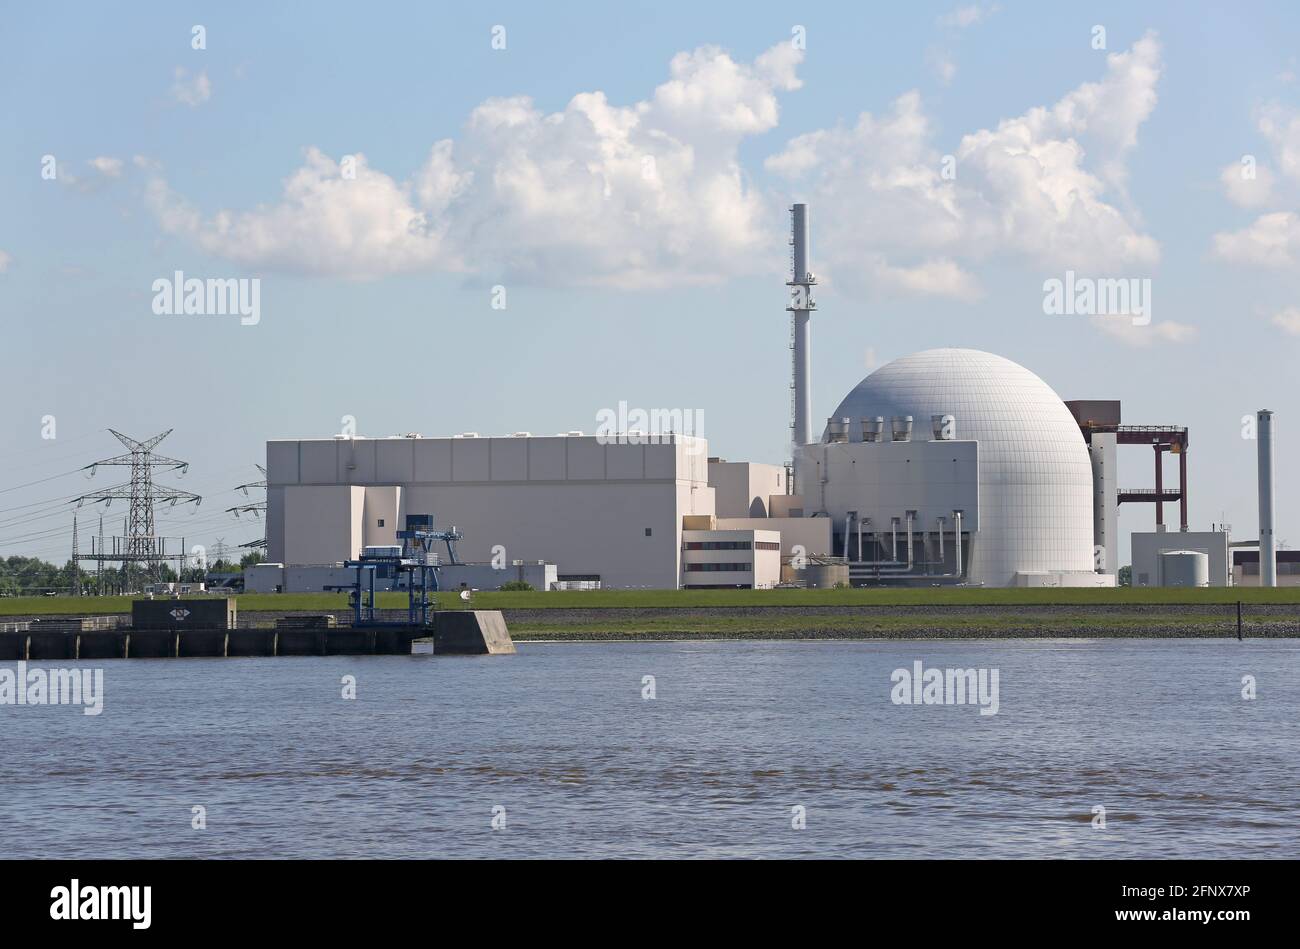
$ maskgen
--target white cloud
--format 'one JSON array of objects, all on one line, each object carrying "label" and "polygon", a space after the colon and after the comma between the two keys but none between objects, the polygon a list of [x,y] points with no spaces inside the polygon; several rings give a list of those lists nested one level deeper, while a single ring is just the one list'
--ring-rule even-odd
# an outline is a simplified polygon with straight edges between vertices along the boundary
[{"label": "white cloud", "polygon": [[871,281],[887,289],[918,295],[936,296],[968,301],[981,297],[982,293],[977,280],[950,258],[931,258],[912,266],[893,266],[880,255],[874,255],[866,261],[866,271]]},{"label": "white cloud", "polygon": [[116,178],[120,177],[123,167],[123,160],[110,157],[101,156],[91,159],[88,163],[93,169],[105,177]]},{"label": "white cloud", "polygon": [[1249,227],[1233,232],[1220,232],[1214,236],[1214,253],[1220,258],[1229,262],[1264,267],[1293,267],[1300,258],[1300,216],[1293,212],[1275,212],[1259,216]]},{"label": "white cloud", "polygon": [[1258,121],[1260,131],[1272,146],[1281,172],[1291,178],[1300,180],[1300,112],[1273,102],[1261,109]]},{"label": "white cloud", "polygon": [[[955,178],[943,176],[945,157],[934,143],[930,123],[915,90],[898,97],[885,115],[862,114],[854,126],[823,129],[797,137],[766,163],[769,170],[805,183],[817,212],[821,247],[829,249],[829,266],[840,272],[878,274],[882,269],[923,267],[939,284],[932,289],[913,279],[911,289],[970,296],[974,283],[961,265],[1002,253],[1077,272],[1153,265],[1160,249],[1131,213],[1125,213],[1107,197],[1111,191],[1123,199],[1127,154],[1136,146],[1138,129],[1155,107],[1160,64],[1159,45],[1149,34],[1127,51],[1107,56],[1107,72],[1101,81],[1083,84],[1056,102],[963,136],[953,153]],[[943,269],[923,263],[943,259]]]},{"label": "white cloud", "polygon": [[[1259,208],[1276,201],[1294,206],[1300,177],[1300,112],[1275,102],[1259,108],[1257,118],[1258,129],[1271,148],[1274,161],[1281,177],[1251,155],[1252,162],[1231,163],[1223,169],[1220,179],[1230,200],[1242,207]],[[1213,239],[1213,252],[1218,258],[1234,263],[1266,267],[1291,267],[1300,259],[1300,217],[1288,210],[1263,214],[1242,230],[1217,232]],[[1243,178],[1243,169],[1254,168],[1255,179]]]},{"label": "white cloud", "polygon": [[[936,19],[937,24],[941,27],[953,32],[961,31],[985,21],[1001,9],[997,4],[986,6],[971,4],[956,9]],[[942,85],[949,85],[955,77],[957,70],[957,64],[951,50],[933,46],[927,53],[926,57],[929,67]],[[949,42],[954,37],[948,36]]]},{"label": "white cloud", "polygon": [[[455,264],[444,254],[442,240],[444,228],[430,223],[428,215],[414,205],[413,188],[369,167],[364,155],[355,156],[356,178],[345,179],[339,163],[311,147],[302,166],[286,180],[280,203],[244,212],[222,211],[208,219],[173,192],[162,177],[151,178],[145,190],[146,203],[166,232],[188,237],[210,253],[252,268],[312,272],[359,278],[420,269],[441,263]],[[429,165],[438,163],[437,147]]]},{"label": "white cloud", "polygon": [[1227,196],[1233,203],[1245,208],[1258,208],[1270,203],[1273,198],[1274,175],[1267,166],[1257,164],[1253,165],[1253,177],[1249,177],[1252,167],[1239,162],[1231,162],[1222,170],[1220,178]]},{"label": "white cloud", "polygon": [[13,259],[11,255],[6,251],[0,250],[0,274],[7,273],[10,265]]},{"label": "white cloud", "polygon": [[1271,322],[1288,334],[1300,336],[1300,306],[1288,306],[1272,316]]},{"label": "white cloud", "polygon": [[1000,10],[1000,6],[994,4],[987,7],[983,7],[973,4],[957,8],[938,18],[939,26],[955,29],[964,29],[982,22]]},{"label": "white cloud", "polygon": [[[1284,177],[1300,182],[1300,113],[1274,101],[1258,109],[1256,121],[1260,133],[1270,145],[1277,168]],[[1222,170],[1220,178],[1227,197],[1241,207],[1261,207],[1273,200],[1277,175],[1254,155],[1244,155],[1240,161],[1231,163]]]},{"label": "white cloud", "polygon": [[174,69],[174,82],[171,88],[171,95],[174,100],[191,108],[196,107],[210,99],[212,91],[212,84],[204,70],[191,78],[187,70],[179,66]]},{"label": "white cloud", "polygon": [[98,156],[84,162],[90,173],[83,175],[72,170],[75,166],[73,162],[67,162],[60,168],[59,181],[63,186],[73,188],[84,194],[95,194],[110,186],[122,176],[125,164],[121,159],[105,156]]},{"label": "white cloud", "polygon": [[[252,208],[206,211],[173,190],[156,164],[137,156],[133,163],[147,174],[146,202],[164,230],[247,268],[372,278],[394,273],[436,270],[504,282],[652,287],[711,282],[781,266],[785,197],[758,192],[739,162],[741,144],[778,126],[780,94],[798,89],[802,53],[783,41],[747,64],[712,46],[673,56],[667,80],[630,106],[611,103],[603,92],[580,93],[558,112],[545,112],[526,96],[487,99],[472,111],[458,139],[436,142],[418,171],[400,181],[355,155],[356,176],[344,177],[341,157],[307,147],[303,165],[288,176],[278,199]],[[1110,195],[1123,196],[1126,157],[1154,104],[1160,48],[1150,35],[1124,53],[1110,54],[1102,80],[1081,85],[1055,103],[963,136],[955,149],[956,180],[949,180],[918,92],[903,93],[884,114],[796,137],[766,162],[768,170],[797,180],[814,204],[823,276],[834,268],[894,292],[973,300],[981,291],[972,266],[1000,254],[1079,271],[1154,264],[1160,247]]]},{"label": "white cloud", "polygon": [[1126,345],[1139,348],[1159,343],[1183,344],[1195,341],[1199,336],[1199,330],[1194,326],[1174,321],[1155,322],[1145,325],[1134,325],[1131,317],[1123,316],[1092,317],[1093,324],[1108,334]]},{"label": "white cloud", "polygon": [[957,67],[955,61],[949,52],[941,49],[931,49],[927,54],[927,60],[932,70],[941,83],[945,85],[951,83],[957,71]]},{"label": "white cloud", "polygon": [[745,138],[774,129],[779,119],[778,93],[799,88],[796,70],[803,54],[784,41],[746,65],[713,46],[674,56],[667,79],[647,99],[625,106],[611,104],[602,92],[579,93],[560,111],[546,114],[525,96],[488,99],[472,111],[459,140],[436,142],[422,168],[401,183],[358,158],[356,179],[344,179],[338,160],[310,147],[305,165],[288,177],[278,202],[246,210],[204,214],[178,195],[156,171],[147,189],[148,203],[165,230],[191,238],[210,253],[251,266],[364,278],[425,269],[461,271],[501,280],[636,287],[712,281],[780,260],[777,207],[753,189],[739,163],[738,147]]}]

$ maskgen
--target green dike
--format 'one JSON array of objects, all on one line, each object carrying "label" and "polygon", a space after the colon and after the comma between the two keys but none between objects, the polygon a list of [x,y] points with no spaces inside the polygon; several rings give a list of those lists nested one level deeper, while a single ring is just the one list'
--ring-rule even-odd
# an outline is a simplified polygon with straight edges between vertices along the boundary
[{"label": "green dike", "polygon": [[580,632],[614,628],[648,632],[680,629],[684,625],[703,630],[786,629],[830,628],[843,629],[898,629],[927,624],[969,628],[1002,627],[1028,628],[1045,626],[1085,628],[1104,624],[1110,626],[1175,626],[1195,624],[1228,625],[1229,615],[1186,614],[1151,616],[1140,614],[1074,614],[1024,615],[1013,613],[949,614],[941,610],[930,613],[886,614],[800,614],[786,615],[766,613],[740,617],[694,614],[685,620],[662,615],[647,617],[634,615],[624,620],[616,612],[605,612],[600,619],[559,622],[548,622],[531,619],[512,623],[510,628],[523,631]]},{"label": "green dike", "polygon": [[[439,596],[439,608],[520,609],[745,607],[886,606],[1060,606],[1225,605],[1241,601],[1246,604],[1300,604],[1300,588],[1124,588],[1108,589],[1043,589],[889,588],[824,590],[627,590],[475,593],[469,605],[450,592]],[[132,597],[58,597],[0,597],[0,616],[71,614],[130,613]],[[237,597],[238,610],[246,612],[347,611],[346,593],[316,593],[312,594],[242,594]],[[406,607],[405,593],[381,593],[377,604],[386,610]]]},{"label": "green dike", "polygon": [[834,635],[847,633],[893,635],[911,630],[940,628],[958,633],[1058,632],[1067,636],[1106,631],[1121,632],[1139,630],[1218,630],[1225,636],[1235,633],[1234,619],[1228,615],[1182,614],[1174,616],[1151,616],[1135,614],[1059,614],[1029,616],[1012,613],[988,614],[946,614],[940,611],[934,613],[897,615],[783,615],[766,613],[759,616],[736,617],[695,614],[684,618],[630,616],[626,620],[611,612],[599,619],[557,623],[532,620],[510,622],[511,634],[523,638],[579,638],[606,634],[658,636],[675,633],[694,635],[769,636],[785,633],[806,635],[821,632]]}]

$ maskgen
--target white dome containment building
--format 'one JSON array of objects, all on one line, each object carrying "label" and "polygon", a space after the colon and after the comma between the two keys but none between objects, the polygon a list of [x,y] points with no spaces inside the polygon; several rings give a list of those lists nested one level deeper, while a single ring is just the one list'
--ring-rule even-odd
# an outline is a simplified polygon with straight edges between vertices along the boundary
[{"label": "white dome containment building", "polygon": [[[991,586],[1028,585],[1095,585],[1107,583],[1094,571],[1093,476],[1088,450],[1076,420],[1059,396],[1035,374],[1002,356],[968,349],[935,349],[902,357],[872,372],[844,398],[831,417],[821,443],[795,449],[796,487],[803,496],[804,514],[835,520],[836,553],[847,557],[855,582],[945,580]],[[963,544],[959,561],[956,543],[959,520]]]}]

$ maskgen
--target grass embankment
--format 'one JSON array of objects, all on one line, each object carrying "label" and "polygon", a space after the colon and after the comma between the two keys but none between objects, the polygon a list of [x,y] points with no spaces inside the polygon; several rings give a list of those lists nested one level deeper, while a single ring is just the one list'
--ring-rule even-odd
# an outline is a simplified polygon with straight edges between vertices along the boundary
[{"label": "grass embankment", "polygon": [[[1300,588],[1121,588],[1109,589],[880,588],[816,590],[623,590],[475,593],[469,605],[449,591],[439,597],[440,609],[635,609],[763,607],[1015,606],[1144,606],[1177,605],[1208,606],[1234,604],[1300,604]],[[130,613],[133,597],[61,597],[0,597],[0,616]],[[242,594],[237,597],[238,609],[243,612],[347,611],[347,595],[340,593],[309,593],[301,594]],[[378,607],[398,610],[406,606],[406,593],[379,593]]]},{"label": "grass embankment", "polygon": [[941,613],[896,615],[776,615],[765,613],[743,617],[721,617],[694,615],[677,619],[669,617],[637,617],[624,620],[605,612],[601,620],[555,623],[530,620],[510,622],[511,635],[518,640],[705,637],[712,638],[889,638],[932,630],[956,637],[1033,635],[1038,636],[1232,635],[1232,623],[1227,615],[1175,615],[1159,617],[1132,615],[1056,614],[1047,618],[1012,614],[949,615]]}]

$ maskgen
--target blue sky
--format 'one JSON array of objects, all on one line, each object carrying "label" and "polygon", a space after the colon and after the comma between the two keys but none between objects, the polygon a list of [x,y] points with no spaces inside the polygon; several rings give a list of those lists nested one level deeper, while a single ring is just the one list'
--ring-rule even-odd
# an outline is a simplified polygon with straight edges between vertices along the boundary
[{"label": "blue sky", "polygon": [[[812,204],[814,264],[823,280],[813,332],[814,417],[824,417],[870,367],[915,350],[953,344],[995,351],[1036,371],[1064,398],[1121,398],[1126,421],[1189,425],[1192,527],[1227,519],[1239,539],[1255,534],[1254,443],[1241,436],[1241,418],[1262,406],[1277,410],[1279,472],[1300,465],[1298,440],[1289,436],[1299,341],[1300,13],[1292,4],[815,4],[658,4],[497,4],[459,10],[411,4],[11,6],[0,39],[0,309],[4,322],[0,552],[67,557],[68,519],[53,502],[118,480],[107,470],[91,481],[65,472],[118,450],[109,426],[142,438],[174,426],[162,450],[193,465],[179,485],[206,496],[198,514],[167,513],[162,529],[199,542],[251,540],[261,527],[225,516],[269,438],[334,433],[349,414],[362,434],[592,430],[601,408],[628,405],[701,410],[712,455],[782,462],[789,414],[784,207],[799,199]],[[1044,314],[1042,284],[1066,272],[1152,281],[1152,325]],[[179,270],[191,277],[260,279],[261,320],[154,314],[152,283]],[[1123,482],[1150,485],[1148,452],[1121,452]],[[1279,538],[1300,544],[1300,512],[1280,493]],[[1123,509],[1121,530],[1148,528],[1150,508]],[[343,156],[360,156],[357,178],[342,181]],[[206,49],[191,48],[194,25],[205,27]],[[506,309],[491,307],[494,286],[506,288]],[[57,438],[42,438],[44,416],[55,416]],[[41,177],[45,155],[54,155],[57,178]],[[1232,174],[1252,155],[1256,179]]]}]

